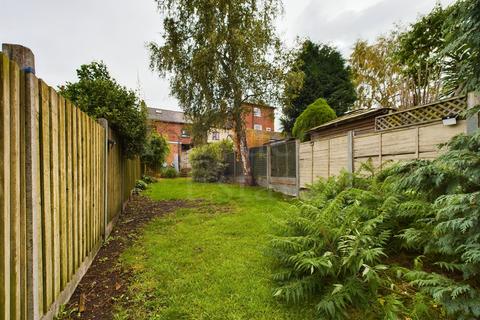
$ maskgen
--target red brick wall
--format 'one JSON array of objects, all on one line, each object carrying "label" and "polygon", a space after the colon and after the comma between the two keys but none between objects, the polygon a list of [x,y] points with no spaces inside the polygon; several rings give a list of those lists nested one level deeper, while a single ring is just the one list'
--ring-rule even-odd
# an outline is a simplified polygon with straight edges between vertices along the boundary
[{"label": "red brick wall", "polygon": [[[245,124],[247,129],[254,129],[254,124],[258,124],[262,126],[262,131],[267,131],[267,128],[270,128],[273,133],[274,129],[274,108],[263,106],[257,106],[248,104],[244,106],[248,110],[245,114]],[[261,111],[261,117],[256,117],[253,112],[254,107],[258,107]]]},{"label": "red brick wall", "polygon": [[159,121],[155,121],[154,126],[157,132],[162,135],[166,138],[167,142],[180,142],[180,144],[169,143],[170,151],[166,158],[167,165],[171,165],[173,163],[175,156],[181,154],[181,144],[191,144],[192,143],[191,138],[185,138],[181,136],[182,129],[186,128],[186,124],[174,123],[168,123]]}]

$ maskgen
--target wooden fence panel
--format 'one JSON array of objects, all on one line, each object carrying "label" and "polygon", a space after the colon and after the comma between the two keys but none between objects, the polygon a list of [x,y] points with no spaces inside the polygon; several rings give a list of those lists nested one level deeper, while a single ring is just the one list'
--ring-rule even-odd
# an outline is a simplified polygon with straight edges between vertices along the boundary
[{"label": "wooden fence panel", "polygon": [[301,143],[299,149],[299,170],[300,186],[302,189],[313,182],[313,144],[309,142]]},{"label": "wooden fence panel", "polygon": [[[439,149],[439,145],[448,141],[454,136],[467,131],[467,121],[460,119],[455,126],[446,126],[439,121],[415,127],[397,129],[365,134],[352,137],[351,146],[347,135],[338,137],[324,138],[302,144],[300,148],[300,184],[303,189],[309,182],[305,182],[312,176],[314,181],[320,178],[327,178],[338,174],[343,170],[359,171],[364,162],[371,161],[375,167],[379,167],[385,163],[418,159],[435,159],[443,151]],[[312,163],[308,154],[308,145],[313,144],[313,150]],[[348,161],[353,161],[353,168],[348,168]]]},{"label": "wooden fence panel", "polygon": [[[104,128],[62,97],[53,89],[30,73],[22,71],[2,53],[0,54],[0,213],[0,319],[52,319],[62,303],[66,302],[88,267],[103,241],[106,217],[116,217],[141,174],[140,159],[126,160],[118,143],[108,154],[108,173],[105,167],[106,145]],[[112,197],[104,190],[113,190]]]},{"label": "wooden fence panel", "polygon": [[456,135],[466,132],[466,121],[460,120],[457,125],[453,126],[445,126],[441,123],[435,124],[429,126],[419,127],[419,152],[436,152],[438,149],[438,145],[446,142]]},{"label": "wooden fence panel", "polygon": [[343,137],[338,137],[330,139],[329,156],[330,163],[329,164],[329,176],[337,175],[343,170],[347,168],[348,155],[347,136],[341,136]]},{"label": "wooden fence panel", "polygon": [[393,157],[396,155],[411,153],[416,153],[416,145],[417,137],[416,128],[411,129],[401,130],[390,132],[384,132],[382,135],[382,153],[385,155],[392,155]]},{"label": "wooden fence panel", "polygon": [[320,140],[314,141],[313,148],[313,179],[315,182],[319,178],[328,178],[330,170],[330,144],[329,140]]}]

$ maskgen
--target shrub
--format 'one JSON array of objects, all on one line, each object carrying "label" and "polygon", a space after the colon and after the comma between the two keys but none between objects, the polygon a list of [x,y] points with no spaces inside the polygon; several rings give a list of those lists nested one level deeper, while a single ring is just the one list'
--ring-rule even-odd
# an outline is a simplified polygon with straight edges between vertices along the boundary
[{"label": "shrub", "polygon": [[162,166],[169,152],[169,147],[165,137],[155,132],[151,132],[147,139],[146,143],[145,143],[141,158],[142,162],[146,165],[149,170],[156,172],[158,168]]},{"label": "shrub", "polygon": [[480,132],[473,136],[460,135],[448,143],[446,152],[434,161],[420,160],[394,165],[377,174],[367,164],[368,174],[346,174],[315,183],[298,205],[293,207],[288,219],[282,223],[280,232],[272,239],[271,248],[276,270],[274,278],[278,286],[274,296],[293,302],[314,299],[320,318],[333,319],[347,318],[354,313],[365,318],[400,318],[427,319],[451,317],[457,319],[475,319],[480,317],[479,293],[480,255],[480,152]]},{"label": "shrub", "polygon": [[142,180],[137,180],[135,184],[135,188],[141,190],[146,190],[148,186],[146,182]]},{"label": "shrub", "polygon": [[168,168],[163,168],[161,171],[161,177],[164,178],[175,178],[179,175],[178,174],[175,168],[171,167],[166,167]]},{"label": "shrub", "polygon": [[296,120],[292,132],[293,136],[303,141],[307,138],[306,135],[308,130],[332,120],[336,118],[335,111],[330,107],[325,99],[319,98],[305,109]]},{"label": "shrub", "polygon": [[110,127],[114,129],[119,136],[123,150],[127,156],[131,157],[141,154],[146,140],[147,128],[146,120],[147,120],[146,104],[137,96],[136,92],[121,85],[110,75],[106,65],[102,62],[92,62],[92,63],[80,66],[77,70],[78,81],[73,83],[69,82],[60,87],[60,93],[65,97],[69,99],[83,111],[92,117],[97,118],[103,118],[107,119]]},{"label": "shrub", "polygon": [[223,141],[215,143],[202,145],[193,149],[190,154],[190,161],[192,168],[192,177],[194,181],[201,182],[217,182],[221,180],[226,167],[226,161],[225,161],[227,153],[233,152],[233,144],[229,141]]},{"label": "shrub", "polygon": [[157,180],[153,177],[147,175],[143,175],[142,178],[142,179],[145,183],[149,184],[157,182]]}]

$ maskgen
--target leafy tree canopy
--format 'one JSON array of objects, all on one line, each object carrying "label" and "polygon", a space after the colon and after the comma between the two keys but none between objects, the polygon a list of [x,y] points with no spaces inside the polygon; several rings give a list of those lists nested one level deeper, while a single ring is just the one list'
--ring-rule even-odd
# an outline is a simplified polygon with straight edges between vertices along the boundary
[{"label": "leafy tree canopy", "polygon": [[407,106],[411,104],[410,88],[402,73],[401,67],[393,57],[398,47],[398,32],[393,32],[385,36],[378,37],[376,42],[371,44],[364,40],[358,40],[355,44],[349,60],[352,70],[353,81],[355,85],[357,94],[357,99],[354,105],[354,109],[367,109],[377,107],[396,108],[399,104],[403,106]]},{"label": "leafy tree canopy", "polygon": [[231,123],[236,134],[236,146],[241,156],[247,178],[251,176],[243,117],[244,110],[241,105],[245,102],[266,102],[274,98],[280,86],[283,73],[280,63],[280,42],[275,33],[275,20],[281,11],[281,0],[213,0],[209,1],[191,0],[156,0],[159,10],[163,15],[163,44],[152,43],[148,44],[151,60],[151,68],[157,71],[163,76],[170,76],[170,85],[171,91],[188,117],[194,121],[202,121],[201,125],[193,127],[206,128]]},{"label": "leafy tree canopy", "polygon": [[303,74],[303,82],[300,89],[287,86],[286,90],[286,94],[289,98],[283,108],[283,117],[281,121],[285,132],[290,132],[293,128],[296,118],[312,103],[316,100],[319,96],[325,98],[328,103],[338,116],[344,114],[353,104],[355,100],[355,92],[353,84],[351,80],[351,72],[340,52],[334,48],[327,45],[316,44],[309,40],[306,40],[296,54],[296,60],[291,68],[291,72],[295,74],[299,72]]},{"label": "leafy tree canopy", "polygon": [[325,99],[319,97],[315,102],[308,106],[296,120],[292,132],[293,136],[303,141],[306,139],[306,135],[308,130],[332,120],[336,118],[335,111],[330,107]]},{"label": "leafy tree canopy", "polygon": [[407,80],[413,84],[412,97],[412,105],[416,105],[425,104],[433,101],[438,100],[441,88],[442,57],[441,55],[442,49],[445,45],[445,22],[452,9],[444,9],[438,3],[430,13],[422,17],[414,23],[404,32],[399,36],[399,46],[395,54],[396,61],[400,66]]},{"label": "leafy tree canopy", "polygon": [[479,90],[480,84],[480,2],[476,0],[464,0],[462,1],[457,1],[452,7],[451,11],[446,20],[446,34],[445,38],[446,44],[442,54],[450,58],[444,62],[444,69],[445,77],[444,92],[448,95],[454,95],[476,90]]},{"label": "leafy tree canopy", "polygon": [[93,63],[82,65],[77,71],[78,81],[73,83],[67,81],[66,85],[60,87],[60,93],[71,101],[90,116],[94,118],[104,118],[108,120],[109,126],[113,128],[119,136],[122,147],[126,155],[130,157],[141,154],[146,138],[147,129],[146,122],[146,107],[134,91],[118,84],[116,80],[112,78],[106,66],[103,62],[91,62]]}]

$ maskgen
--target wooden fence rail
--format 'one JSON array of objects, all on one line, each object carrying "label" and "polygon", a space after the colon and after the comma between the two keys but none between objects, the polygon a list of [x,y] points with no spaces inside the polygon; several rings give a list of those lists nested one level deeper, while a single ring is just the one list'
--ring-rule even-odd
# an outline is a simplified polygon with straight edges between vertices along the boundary
[{"label": "wooden fence rail", "polygon": [[52,319],[62,303],[67,302],[107,235],[141,173],[139,159],[129,160],[123,157],[120,144],[107,144],[108,137],[116,141],[115,133],[89,117],[32,73],[21,71],[17,64],[9,60],[5,54],[0,53],[0,267],[0,319]]}]

